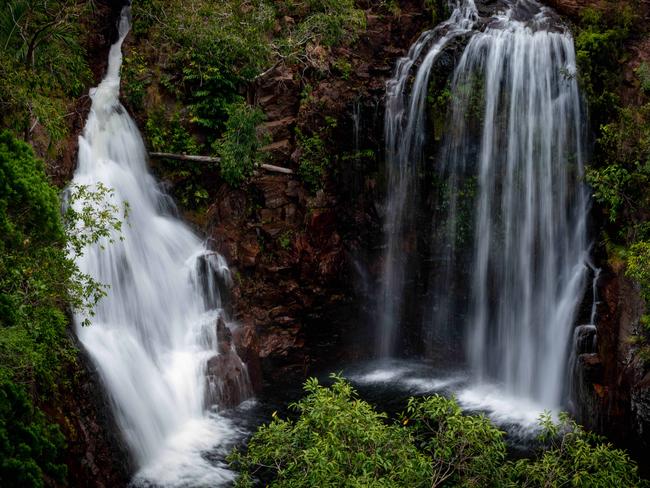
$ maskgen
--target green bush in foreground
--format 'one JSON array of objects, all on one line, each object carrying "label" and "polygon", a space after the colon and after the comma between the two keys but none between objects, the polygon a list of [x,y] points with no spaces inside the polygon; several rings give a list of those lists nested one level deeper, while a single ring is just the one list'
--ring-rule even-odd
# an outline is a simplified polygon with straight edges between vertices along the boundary
[{"label": "green bush in foreground", "polygon": [[263,486],[290,488],[322,486],[353,487],[586,487],[629,487],[650,486],[639,478],[636,465],[626,454],[585,431],[564,415],[556,425],[547,414],[540,419],[541,433],[540,440],[545,447],[531,459],[506,460],[506,446],[503,433],[484,416],[464,415],[455,400],[437,396],[409,400],[406,411],[399,422],[390,421],[385,413],[379,413],[368,403],[359,399],[351,385],[336,375],[332,387],[323,387],[313,378],[305,383],[306,397],[290,407],[298,413],[298,418],[283,420],[274,415],[270,424],[260,427],[250,441],[245,452],[235,450],[229,459],[233,467],[240,471],[237,487],[251,487],[259,480]]}]

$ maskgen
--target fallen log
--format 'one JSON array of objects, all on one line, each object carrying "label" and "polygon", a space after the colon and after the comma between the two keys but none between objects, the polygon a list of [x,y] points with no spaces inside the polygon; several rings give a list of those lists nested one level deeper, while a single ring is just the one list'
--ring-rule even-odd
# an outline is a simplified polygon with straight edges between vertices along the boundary
[{"label": "fallen log", "polygon": [[[150,152],[149,155],[151,158],[166,159],[207,163],[219,163],[221,158],[217,157],[192,155],[155,152]],[[287,174],[294,174],[293,170],[288,168],[267,164],[260,164],[259,167],[267,171],[271,172]]]}]

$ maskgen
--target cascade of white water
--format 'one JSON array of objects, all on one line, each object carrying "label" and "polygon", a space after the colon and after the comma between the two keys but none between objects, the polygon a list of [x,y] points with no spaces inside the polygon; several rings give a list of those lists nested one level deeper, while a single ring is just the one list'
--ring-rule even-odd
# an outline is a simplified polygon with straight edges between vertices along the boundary
[{"label": "cascade of white water", "polygon": [[[479,24],[473,2],[458,3],[452,19],[434,31],[423,34],[406,57],[398,62],[395,76],[387,86],[386,154],[389,177],[386,223],[387,242],[380,299],[379,354],[389,356],[399,326],[407,263],[402,247],[416,232],[412,219],[422,147],[429,135],[425,129],[425,105],[431,63],[454,35],[473,31],[450,82],[451,106],[436,167],[437,177],[432,242],[432,277],[429,292],[432,302],[424,325],[426,341],[443,330],[465,335],[466,358],[478,379],[500,382],[511,397],[526,397],[552,409],[562,403],[572,329],[584,290],[588,249],[586,225],[587,197],[583,184],[583,118],[572,36],[549,10],[533,0],[507,0],[508,9]],[[407,81],[413,65],[428,48],[410,89]]]},{"label": "cascade of white water", "polygon": [[[451,40],[470,31],[478,17],[473,0],[458,0],[451,5],[453,12],[450,18],[432,30],[423,33],[405,56],[398,61],[393,76],[387,83],[385,118],[385,147],[389,184],[384,231],[386,239],[381,286],[378,297],[379,311],[379,331],[376,351],[379,357],[389,357],[394,351],[396,334],[399,326],[407,262],[407,257],[402,249],[406,233],[410,230],[417,170],[421,162],[423,144],[427,137],[425,119],[426,100],[431,69],[436,59]],[[409,93],[406,87],[413,74],[414,66],[420,61]]]},{"label": "cascade of white water", "polygon": [[[235,432],[217,412],[205,412],[206,395],[210,395],[206,372],[208,360],[217,355],[218,343],[216,320],[223,314],[218,284],[228,284],[229,270],[222,257],[206,250],[201,240],[185,225],[171,214],[169,200],[148,170],[146,149],[136,125],[119,101],[121,47],[130,25],[130,12],[127,6],[122,13],[119,26],[119,40],[111,47],[107,73],[101,84],[90,92],[92,106],[83,135],[79,139],[79,156],[73,184],[90,185],[101,183],[113,190],[113,204],[129,203],[130,215],[123,228],[123,239],[110,244],[103,242],[90,246],[78,260],[79,267],[98,281],[109,285],[108,295],[99,303],[88,327],[80,326],[84,317],[76,317],[78,337],[95,364],[113,404],[116,418],[142,476],[157,485],[190,484],[194,486],[206,484],[214,485],[232,479],[232,473],[203,459],[200,452],[225,443]],[[249,388],[246,370],[242,363],[241,388]]]},{"label": "cascade of white water", "polygon": [[[568,31],[552,31],[544,8],[528,21],[515,20],[516,8],[512,8],[488,29],[472,38],[458,66],[453,84],[456,90],[474,75],[484,79],[484,116],[480,145],[473,166],[477,178],[478,194],[476,198],[472,298],[469,320],[469,355],[472,364],[482,375],[502,380],[511,393],[533,398],[550,407],[560,406],[571,330],[583,292],[588,248],[586,234],[586,194],[581,183],[583,171],[582,110],[577,81],[574,75],[576,67],[573,39]],[[535,4],[522,2],[529,7]]]}]

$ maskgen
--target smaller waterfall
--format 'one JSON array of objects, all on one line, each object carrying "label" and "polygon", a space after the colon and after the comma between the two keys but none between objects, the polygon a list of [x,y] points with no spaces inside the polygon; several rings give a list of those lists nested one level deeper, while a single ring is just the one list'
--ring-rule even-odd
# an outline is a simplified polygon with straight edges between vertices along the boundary
[{"label": "smaller waterfall", "polygon": [[[404,249],[413,225],[413,212],[417,172],[421,162],[423,145],[427,138],[425,119],[426,99],[431,69],[436,59],[452,39],[470,31],[479,15],[472,0],[455,1],[452,17],[430,31],[424,32],[410,49],[407,55],[398,61],[393,76],[387,83],[385,118],[385,156],[388,169],[388,192],[384,231],[386,238],[381,286],[379,294],[379,329],[377,349],[378,357],[390,357],[394,352],[396,334],[399,326],[408,261],[409,251]],[[410,92],[406,88],[415,66],[419,62]]]},{"label": "smaller waterfall", "polygon": [[361,127],[361,99],[355,99],[353,106],[352,118],[353,126],[353,152],[356,157],[360,149]]},{"label": "smaller waterfall", "polygon": [[80,269],[98,281],[109,285],[108,294],[97,306],[89,327],[80,326],[85,317],[76,317],[78,337],[95,364],[113,404],[116,418],[140,471],[137,479],[148,485],[212,486],[233,480],[233,473],[206,460],[204,453],[231,442],[236,433],[232,426],[214,410],[206,412],[205,405],[228,399],[218,398],[223,386],[217,381],[228,372],[218,369],[224,362],[214,359],[228,357],[238,393],[229,395],[239,400],[250,394],[247,372],[229,340],[229,330],[222,324],[224,317],[222,294],[229,286],[230,272],[223,258],[207,250],[200,239],[172,213],[169,200],[148,170],[146,149],[136,125],[119,101],[121,47],[130,27],[130,10],[124,7],[119,26],[119,40],[111,47],[107,73],[101,84],[90,92],[92,106],[83,134],[79,139],[79,157],[73,183],[90,186],[101,183],[113,190],[114,203],[119,206],[128,201],[130,209],[129,221],[123,226],[123,240],[110,244],[101,241],[87,249],[77,262]]},{"label": "smaller waterfall", "polygon": [[592,286],[592,304],[590,316],[590,324],[597,325],[597,317],[598,305],[601,303],[598,298],[598,286],[602,270],[601,268],[597,268],[591,263],[593,262],[588,261],[587,264],[593,273]]}]

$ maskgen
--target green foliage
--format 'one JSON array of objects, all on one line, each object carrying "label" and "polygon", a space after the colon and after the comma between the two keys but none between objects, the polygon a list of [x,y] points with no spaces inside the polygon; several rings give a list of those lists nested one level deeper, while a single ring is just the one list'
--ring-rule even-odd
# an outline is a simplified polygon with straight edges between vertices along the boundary
[{"label": "green foliage", "polygon": [[[443,88],[437,88],[435,83],[430,83],[427,98],[427,104],[429,111],[429,118],[433,134],[436,140],[440,140],[443,136],[445,128],[445,124],[450,104],[453,99],[453,96],[448,81]],[[480,112],[475,116],[482,118],[482,113]],[[479,90],[483,89],[482,85]]]},{"label": "green foliage", "polygon": [[73,188],[70,193],[71,205],[66,213],[66,223],[62,222],[57,192],[48,182],[41,161],[35,158],[30,147],[5,132],[0,134],[0,377],[35,386],[44,392],[55,388],[62,364],[74,357],[74,352],[65,335],[66,319],[63,311],[67,305],[88,315],[105,292],[104,287],[79,271],[73,259],[73,255],[79,255],[85,246],[120,229],[121,221],[114,216],[118,207],[102,201],[110,192],[101,186],[93,193],[85,187]]},{"label": "green foliage", "polygon": [[85,248],[98,242],[103,250],[106,243],[110,244],[114,242],[117,235],[120,240],[124,239],[121,234],[123,223],[128,219],[129,207],[128,202],[121,206],[114,203],[114,190],[101,183],[91,185],[72,185],[67,191],[66,197],[67,205],[63,217],[64,228],[68,250],[74,258],[81,256]]},{"label": "green foliage", "polygon": [[281,248],[285,250],[289,250],[291,247],[292,242],[294,235],[293,237],[293,232],[289,231],[284,231],[278,238],[278,242]]},{"label": "green foliage", "polygon": [[637,69],[636,72],[640,82],[640,86],[643,91],[650,94],[650,64],[646,63],[647,62],[642,62]]},{"label": "green foliage", "polygon": [[[158,152],[185,154],[197,154],[201,152],[201,146],[189,131],[185,113],[176,110],[171,116],[159,108],[150,112],[146,125],[146,131],[151,149]],[[164,159],[161,162],[166,178],[173,182],[172,193],[175,199],[187,208],[198,208],[205,204],[208,198],[207,190],[203,186],[202,177],[205,167],[205,163]]]},{"label": "green foliage", "polygon": [[151,76],[146,67],[144,55],[138,51],[134,49],[124,58],[121,70],[122,90],[124,97],[131,108],[137,111],[142,111],[144,108],[144,102],[147,88],[150,83]]},{"label": "green foliage", "polygon": [[650,242],[646,241],[640,241],[633,244],[626,253],[627,260],[626,275],[639,283],[641,287],[643,297],[646,303],[650,305]]},{"label": "green foliage", "polygon": [[[650,225],[647,212],[650,202],[648,183],[650,179],[650,101],[647,96],[650,92],[650,69],[646,63],[641,63],[635,71],[639,81],[637,97],[642,102],[620,107],[621,87],[625,85],[623,77],[625,70],[620,68],[626,61],[625,43],[628,38],[647,32],[647,27],[634,8],[634,2],[622,1],[601,3],[598,10],[588,8],[584,10],[576,39],[577,58],[580,80],[589,100],[591,118],[598,130],[592,165],[587,171],[587,180],[593,188],[593,197],[608,220],[602,230],[609,249],[624,249],[616,253],[627,260],[627,275],[639,282],[643,296],[648,304],[650,284],[647,271],[647,243],[650,239]],[[641,344],[639,355],[646,354],[650,348]],[[644,336],[638,337],[642,344]]]},{"label": "green foliage", "polygon": [[33,406],[23,389],[12,383],[4,381],[0,383],[0,485],[9,488],[42,488],[45,484],[45,477],[61,482],[65,479],[66,467],[60,461],[60,454],[65,445],[63,436],[57,426],[48,424],[43,414]]},{"label": "green foliage", "polygon": [[264,119],[264,114],[260,109],[250,106],[243,101],[230,105],[227,110],[228,116],[225,130],[222,136],[214,145],[214,149],[221,158],[220,164],[221,175],[226,182],[232,186],[238,186],[251,176],[256,164],[258,156],[258,151],[262,144],[264,139],[258,132],[257,127]]},{"label": "green foliage", "polygon": [[565,414],[561,415],[559,424],[554,423],[548,413],[540,418],[543,429],[541,439],[546,444],[544,449],[534,460],[522,459],[507,465],[508,486],[527,487],[554,487],[569,486],[579,488],[639,487],[649,485],[639,479],[637,466],[632,462],[624,451],[614,448],[598,437],[588,433]]},{"label": "green foliage", "polygon": [[9,0],[0,10],[0,121],[3,126],[10,127],[25,138],[30,139],[36,125],[41,124],[47,133],[50,145],[56,143],[66,135],[67,129],[65,118],[66,110],[72,98],[82,94],[91,77],[82,46],[80,18],[89,12],[87,3],[70,0]]},{"label": "green foliage", "polygon": [[30,147],[18,141],[7,132],[1,132],[0,137],[0,234],[2,238],[0,245],[6,251],[20,249],[27,239],[38,245],[50,242],[63,242],[64,234],[60,222],[58,197],[55,189],[47,183],[42,162],[36,160]]},{"label": "green foliage", "polygon": [[296,129],[298,144],[300,155],[298,174],[307,185],[314,192],[322,187],[322,183],[325,172],[329,165],[330,161],[328,153],[324,142],[318,134],[314,134],[310,136],[306,136],[298,129]]},{"label": "green foliage", "polygon": [[339,376],[333,375],[334,384],[327,389],[312,378],[305,383],[306,398],[290,407],[299,415],[296,420],[281,420],[274,412],[272,422],[259,428],[250,441],[245,452],[235,450],[229,458],[232,466],[240,471],[237,487],[254,487],[256,479],[269,487],[347,486],[352,487],[509,487],[640,487],[649,485],[639,479],[636,466],[626,454],[585,431],[563,414],[556,424],[548,414],[542,416],[540,441],[544,447],[531,459],[507,460],[503,434],[483,416],[464,415],[455,400],[436,396],[410,400],[400,422],[391,422],[385,414],[376,412],[369,404],[359,399],[352,387]]},{"label": "green foliage", "polygon": [[239,98],[239,87],[259,73],[271,63],[271,46],[268,39],[274,28],[275,12],[272,5],[262,1],[256,1],[244,3],[233,0],[218,2],[203,0],[179,1],[149,0],[133,4],[135,34],[146,39],[145,45],[155,45],[157,49],[148,51],[147,64],[152,73],[141,77],[160,78],[161,82],[177,100],[190,109],[188,121],[211,133],[221,130],[228,115],[228,106]]},{"label": "green foliage", "polygon": [[403,424],[409,425],[417,447],[428,456],[433,467],[431,486],[441,486],[445,485],[469,487],[480,487],[499,486],[499,471],[506,459],[506,447],[502,433],[484,416],[470,416],[464,415],[455,400],[437,396],[420,399],[409,399]]},{"label": "green foliage", "polygon": [[0,133],[0,327],[0,376],[20,377],[24,381],[32,382],[35,375],[47,378],[47,383],[52,383],[51,359],[57,362],[59,351],[53,347],[64,334],[65,320],[60,309],[67,293],[64,283],[68,282],[74,271],[65,255],[65,238],[60,216],[59,203],[56,191],[48,184],[41,161],[34,158],[31,148],[15,139],[8,132]]},{"label": "green foliage", "polygon": [[341,57],[336,59],[333,64],[333,66],[338,72],[343,80],[349,80],[352,73],[352,66],[350,62],[346,59]]},{"label": "green foliage", "polygon": [[350,43],[355,41],[359,33],[365,29],[365,17],[362,11],[356,8],[353,0],[313,0],[299,1],[294,0],[289,2],[289,9],[303,13],[303,18],[295,27],[289,29],[285,42],[286,55],[294,55],[309,44],[321,44],[330,47],[343,43]]},{"label": "green foliage", "polygon": [[636,19],[633,10],[627,5],[623,4],[614,10],[605,12],[589,7],[584,9],[575,42],[579,77],[583,89],[586,94],[593,112],[596,116],[596,121],[597,126],[613,114],[618,103],[617,91],[622,79],[619,61],[623,54],[624,42],[628,37]]},{"label": "green foliage", "polygon": [[122,223],[117,217],[119,208],[110,202],[111,191],[100,185],[92,189],[84,186],[72,187],[68,193],[68,208],[63,221],[57,191],[48,182],[42,162],[35,157],[31,148],[5,131],[0,133],[0,485],[10,487],[43,487],[47,481],[63,481],[66,467],[59,463],[59,456],[64,446],[63,437],[57,427],[48,424],[44,416],[32,403],[50,400],[67,383],[63,370],[76,359],[76,351],[66,335],[67,319],[64,311],[67,306],[90,314],[96,302],[104,293],[104,287],[79,271],[72,258],[81,254],[86,246],[101,239],[108,242],[119,233]]},{"label": "green foliage", "polygon": [[[365,13],[351,0],[293,0],[282,2],[271,0],[226,0],[218,2],[207,0],[144,0],[133,4],[136,50],[126,57],[125,76],[127,97],[134,106],[141,106],[145,87],[164,88],[163,96],[173,98],[176,103],[186,108],[182,125],[202,142],[199,150],[211,149],[222,157],[221,173],[230,185],[239,185],[251,174],[261,140],[250,122],[262,120],[258,111],[248,108],[241,101],[241,94],[246,85],[260,75],[279,65],[301,65],[301,73],[308,69],[326,70],[329,64],[322,62],[334,46],[352,44],[365,27]],[[172,174],[167,176],[177,184],[180,178],[184,187],[174,193],[184,205],[196,206],[206,193],[195,181],[204,179],[206,166],[192,169],[173,167],[165,163]],[[145,107],[148,112],[147,137],[154,148],[168,137],[158,137],[162,131],[155,127],[161,117],[155,117],[156,107]],[[349,63],[341,59],[334,67],[344,78],[351,76]],[[319,180],[319,169],[311,167],[306,170],[311,181]],[[195,180],[188,184],[184,180]],[[183,171],[191,174],[178,174]]]},{"label": "green foliage", "polygon": [[254,476],[262,477],[272,487],[348,486],[355,487],[425,486],[430,478],[431,470],[430,464],[424,455],[417,450],[408,431],[397,425],[386,425],[386,414],[377,413],[367,402],[359,400],[351,386],[340,378],[336,378],[334,385],[329,388],[321,387],[315,379],[308,380],[305,385],[306,397],[290,407],[301,415],[296,421],[274,418],[270,424],[261,427],[250,440],[246,454],[235,451],[229,459],[242,473],[236,485],[241,487],[252,486]]},{"label": "green foliage", "polygon": [[587,180],[592,187],[594,199],[603,205],[607,209],[608,217],[611,222],[615,222],[619,215],[622,207],[624,203],[631,202],[629,198],[626,194],[626,188],[631,179],[630,173],[624,168],[616,164],[599,169],[589,168],[587,172]]}]

